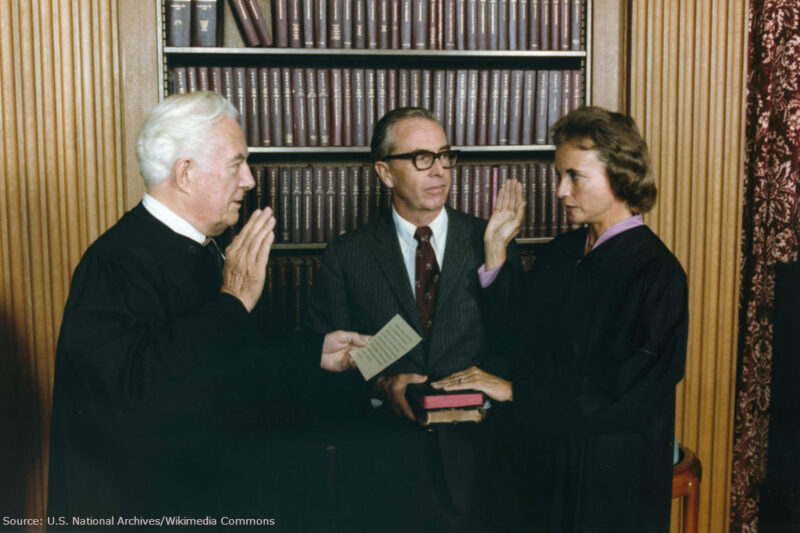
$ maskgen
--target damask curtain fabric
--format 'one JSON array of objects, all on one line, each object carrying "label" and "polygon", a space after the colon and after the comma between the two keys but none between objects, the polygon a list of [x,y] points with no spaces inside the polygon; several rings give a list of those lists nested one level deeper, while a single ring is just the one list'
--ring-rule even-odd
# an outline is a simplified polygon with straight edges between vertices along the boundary
[{"label": "damask curtain fabric", "polygon": [[751,0],[743,222],[737,390],[734,436],[731,499],[731,532],[756,532],[758,527],[759,486],[766,476],[773,330],[772,312],[774,300],[774,265],[797,261],[800,230],[800,207],[798,187],[800,183],[800,3],[795,0]]}]

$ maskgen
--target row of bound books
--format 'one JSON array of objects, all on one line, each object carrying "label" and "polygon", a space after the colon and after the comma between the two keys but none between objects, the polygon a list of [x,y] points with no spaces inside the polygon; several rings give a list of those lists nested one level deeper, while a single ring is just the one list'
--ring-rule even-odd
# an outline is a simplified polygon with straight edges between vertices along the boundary
[{"label": "row of bound books", "polygon": [[281,333],[300,331],[304,311],[310,298],[317,272],[322,264],[319,256],[270,257],[267,268],[264,290],[260,300],[254,312],[257,319],[268,332]]},{"label": "row of bound books", "polygon": [[[164,0],[166,35],[166,45],[174,47],[216,47],[222,43],[224,19],[224,0]],[[260,0],[229,0],[229,5],[244,40],[248,46],[273,46],[272,34],[264,17],[264,12]]]},{"label": "row of bound books", "polygon": [[[381,182],[370,166],[278,166],[252,165],[252,171],[257,185],[248,194],[242,207],[240,225],[245,222],[253,210],[271,206],[277,220],[276,243],[324,243],[337,235],[366,224],[390,208],[391,192]],[[506,180],[512,178],[520,181],[527,204],[525,222],[519,237],[550,237],[570,229],[556,194],[559,179],[551,163],[537,162],[528,164],[476,165],[461,165],[453,169],[449,205],[454,208],[484,219],[490,217],[497,192]]]},{"label": "row of bound books", "polygon": [[450,142],[455,145],[516,145],[545,144],[549,142],[548,131],[561,116],[583,104],[583,75],[581,70],[558,70],[460,69],[456,70],[229,67],[198,66],[173,68],[173,92],[180,93],[204,90],[215,90],[234,104],[241,113],[241,122],[250,146],[369,146],[374,123],[389,110],[408,106],[429,108],[440,121]]}]

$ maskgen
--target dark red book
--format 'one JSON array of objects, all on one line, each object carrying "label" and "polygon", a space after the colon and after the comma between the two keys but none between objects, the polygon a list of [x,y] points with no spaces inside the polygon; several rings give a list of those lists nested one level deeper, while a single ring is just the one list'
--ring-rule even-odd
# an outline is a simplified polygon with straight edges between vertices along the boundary
[{"label": "dark red book", "polygon": [[270,88],[269,69],[261,66],[258,70],[258,104],[260,141],[260,145],[265,147],[272,146],[272,141],[270,125]]},{"label": "dark red book", "polygon": [[455,145],[464,146],[466,138],[466,115],[468,84],[468,76],[466,70],[460,69],[456,71],[456,89],[453,136],[449,141]]},{"label": "dark red book", "polygon": [[553,164],[548,164],[548,176],[549,196],[548,200],[550,204],[549,214],[550,214],[549,226],[550,230],[550,236],[555,236],[559,234],[561,230],[561,215],[560,202],[557,196],[558,183],[559,179]]},{"label": "dark red book", "polygon": [[336,202],[337,206],[336,210],[337,214],[336,226],[338,234],[345,233],[348,229],[349,189],[349,173],[347,167],[341,166],[336,169]]},{"label": "dark red book", "polygon": [[582,50],[582,34],[583,0],[572,0],[571,4],[570,23],[570,49],[576,51]]},{"label": "dark red book", "polygon": [[409,71],[409,105],[413,107],[421,107],[421,71],[418,69],[413,69]]},{"label": "dark red book", "polygon": [[374,49],[378,48],[378,12],[377,7],[378,0],[366,0],[366,31],[367,49]]},{"label": "dark red book", "polygon": [[[515,179],[521,183],[521,193],[523,200],[527,201],[528,199],[530,168],[528,164],[519,164],[514,166],[515,170],[512,174],[512,179]],[[532,236],[530,222],[530,205],[529,202],[526,206],[526,212],[520,232],[520,237],[526,238]]]},{"label": "dark red book", "polygon": [[471,165],[464,165],[460,167],[461,174],[460,187],[460,195],[459,206],[461,211],[472,215],[474,212],[472,208],[473,204],[472,190],[473,174],[478,167]]},{"label": "dark red book", "polygon": [[491,167],[487,165],[476,165],[473,175],[472,192],[472,215],[478,217],[482,217],[482,213],[484,202],[488,203],[488,199],[491,188]]},{"label": "dark red book", "polygon": [[[529,27],[529,0],[517,0],[517,49],[522,50],[527,50],[529,47],[528,37]],[[513,5],[514,0],[511,0]]]},{"label": "dark red book", "polygon": [[537,218],[539,225],[539,237],[551,236],[549,225],[550,216],[549,211],[551,206],[550,195],[549,165],[545,163],[539,163],[537,167],[538,196],[537,201],[538,211]]},{"label": "dark red book", "polygon": [[233,67],[222,67],[222,96],[229,102],[233,104],[234,102],[234,92],[233,71]]},{"label": "dark red book", "polygon": [[293,102],[292,79],[292,69],[288,68],[281,68],[281,74],[283,89],[283,99],[282,103],[283,115],[283,146],[295,146]]},{"label": "dark red book", "polygon": [[316,71],[318,99],[318,114],[319,136],[319,146],[328,146],[331,144],[330,125],[330,96],[329,71],[323,67],[319,69],[311,69]]},{"label": "dark red book", "polygon": [[391,46],[391,23],[390,0],[378,0],[377,12],[377,34],[378,48],[385,49],[389,49]]},{"label": "dark red book", "polygon": [[386,69],[377,69],[375,77],[376,97],[375,105],[376,109],[375,114],[378,119],[384,115],[388,110],[388,97],[387,93],[388,83],[388,74]]},{"label": "dark red book", "polygon": [[549,15],[550,21],[550,50],[560,50],[560,45],[561,31],[560,33],[561,22],[560,9],[562,0],[551,0],[550,5],[550,11]]},{"label": "dark red book", "polygon": [[358,204],[359,221],[359,225],[365,225],[372,219],[373,213],[374,198],[376,185],[369,167],[362,167],[360,174],[360,200]]},{"label": "dark red book", "polygon": [[285,48],[289,46],[289,19],[287,11],[287,0],[271,0],[272,10],[272,19],[275,38],[275,47]]},{"label": "dark red book", "polygon": [[548,135],[548,94],[549,76],[547,70],[537,71],[536,115],[534,133],[534,140],[535,144],[546,144]]},{"label": "dark red book", "polygon": [[377,120],[376,115],[376,98],[377,92],[376,88],[375,69],[365,69],[364,74],[365,97],[364,132],[365,145],[369,147],[374,126]]},{"label": "dark red book", "polygon": [[455,115],[456,109],[457,79],[456,70],[447,70],[445,73],[445,88],[444,111],[445,114],[443,126],[449,143],[453,141],[455,133],[456,119]]},{"label": "dark red book", "polygon": [[316,15],[315,10],[316,4],[316,0],[303,0],[302,5],[303,12],[302,13],[302,36],[304,48],[313,48],[315,44],[315,25]]},{"label": "dark red book", "polygon": [[270,94],[270,107],[269,111],[271,135],[272,141],[275,146],[282,146],[284,142],[283,117],[283,94],[281,80],[281,70],[278,68],[269,68]]},{"label": "dark red book", "polygon": [[173,70],[173,94],[184,94],[188,92],[188,79],[187,74],[186,67],[174,67]]},{"label": "dark red book", "polygon": [[523,108],[523,84],[524,74],[522,70],[511,70],[511,95],[509,103],[508,122],[508,144],[513,145],[517,145],[521,143],[521,128],[522,126],[520,112]]},{"label": "dark red book", "polygon": [[572,78],[572,92],[573,92],[571,109],[573,110],[581,107],[584,105],[583,90],[583,74],[581,70],[574,70],[571,72]]},{"label": "dark red book", "polygon": [[331,48],[342,48],[342,14],[342,3],[339,1],[330,1],[327,3],[328,13],[328,46]]},{"label": "dark red book", "polygon": [[255,183],[254,189],[250,191],[250,198],[252,202],[249,206],[248,210],[252,213],[256,209],[261,209],[264,205],[266,201],[266,168],[262,165],[255,165],[250,167]]},{"label": "dark red book", "polygon": [[507,3],[507,27],[508,41],[506,49],[513,50],[518,49],[517,39],[518,23],[517,19],[518,15],[518,0],[503,0],[506,5]]},{"label": "dark red book", "polygon": [[[279,217],[278,211],[279,205],[279,167],[269,166],[266,171],[267,179],[266,206],[270,206],[273,211],[273,215],[278,221]],[[276,237],[278,236],[276,227]]]},{"label": "dark red book", "polygon": [[337,207],[336,200],[336,172],[333,167],[327,166],[324,168],[325,208],[324,218],[325,238],[328,242],[336,236],[336,211]]},{"label": "dark red book", "polygon": [[529,0],[529,17],[528,48],[532,50],[539,50],[541,46],[541,2],[546,0]]},{"label": "dark red book", "polygon": [[489,9],[488,0],[477,0],[477,24],[475,33],[477,38],[477,49],[482,50],[488,49],[489,45],[489,31],[490,33]]},{"label": "dark red book", "polygon": [[[442,48],[450,50],[456,49],[456,37],[457,33],[456,26],[457,22],[456,11],[456,0],[443,0],[443,21],[444,31]],[[461,26],[459,31],[463,31],[463,26]]]},{"label": "dark red book", "polygon": [[559,12],[560,14],[560,29],[559,46],[560,50],[565,51],[570,50],[570,31],[571,27],[570,20],[570,0],[560,0]]},{"label": "dark red book", "polygon": [[222,94],[222,67],[211,67],[209,70],[209,76],[210,90]]},{"label": "dark red book", "polygon": [[206,91],[210,90],[209,69],[207,66],[197,66],[197,76],[198,90]]},{"label": "dark red book", "polygon": [[476,144],[478,123],[477,124],[478,108],[479,71],[473,69],[468,71],[467,88],[466,123],[465,144],[471,146]]},{"label": "dark red book", "polygon": [[253,21],[247,7],[245,0],[229,0],[231,9],[240,31],[246,45],[252,47],[256,47],[260,45],[259,38]]},{"label": "dark red book", "polygon": [[522,117],[520,143],[524,145],[528,145],[533,144],[533,136],[535,116],[536,78],[536,71],[527,69],[524,73],[522,100]]},{"label": "dark red book", "polygon": [[260,127],[259,84],[258,67],[247,67],[245,72],[246,78],[246,84],[245,95],[247,103],[246,108],[247,115],[246,122],[247,128],[246,132],[249,146],[259,146],[261,141]]},{"label": "dark red book", "polygon": [[428,0],[428,11],[426,19],[427,25],[427,49],[435,50],[440,48],[439,44],[438,35],[439,29],[441,26],[439,19],[439,12],[440,0]]},{"label": "dark red book", "polygon": [[279,174],[279,204],[277,217],[279,242],[287,243],[291,241],[291,224],[292,220],[291,213],[291,207],[292,203],[291,198],[292,185],[291,170],[289,167],[280,167]]},{"label": "dark red book", "polygon": [[550,130],[562,115],[561,109],[562,95],[562,71],[558,70],[552,70],[548,72],[548,123],[547,127],[548,131],[548,143],[552,143],[552,136]]},{"label": "dark red book", "polygon": [[489,70],[480,70],[478,77],[478,101],[476,143],[478,145],[486,145],[488,140],[487,136],[489,120],[488,116],[489,110],[490,82],[490,74]]},{"label": "dark red book", "polygon": [[488,108],[487,141],[488,145],[497,145],[499,142],[499,131],[498,129],[500,116],[501,84],[501,70],[492,70],[490,73],[490,88]]},{"label": "dark red book", "polygon": [[398,69],[397,93],[398,95],[398,107],[408,107],[410,104],[410,73],[409,69]]},{"label": "dark red book", "polygon": [[341,69],[335,68],[330,70],[330,79],[331,85],[330,100],[331,108],[330,112],[331,118],[330,128],[331,142],[331,146],[342,146],[342,142],[343,104],[343,96],[342,73]]},{"label": "dark red book", "polygon": [[240,117],[239,124],[247,136],[249,119],[247,92],[248,91],[246,69],[245,67],[233,67],[233,74],[234,105],[240,113]]},{"label": "dark red book", "polygon": [[433,106],[432,111],[437,120],[443,125],[445,112],[444,110],[445,102],[445,70],[435,70],[433,77],[433,97],[432,102]]},{"label": "dark red book", "polygon": [[260,6],[258,4],[258,0],[246,0],[247,7],[261,46],[268,47],[273,45],[272,35],[268,29]]},{"label": "dark red book", "polygon": [[165,4],[166,12],[166,45],[172,47],[188,47],[191,43],[192,13],[191,4],[191,0],[166,0]]},{"label": "dark red book", "polygon": [[342,139],[343,146],[353,146],[353,112],[352,77],[352,70],[346,68],[341,70],[342,74],[342,93],[343,97],[342,104],[342,119],[341,123]]},{"label": "dark red book", "polygon": [[312,242],[313,238],[313,167],[307,166],[302,169],[302,200],[301,233],[301,242],[308,243]]},{"label": "dark red book", "polygon": [[353,48],[353,0],[343,0],[339,3],[341,4],[342,28],[342,48]]},{"label": "dark red book", "polygon": [[301,0],[287,0],[287,8],[289,27],[289,46],[292,48],[301,48],[303,45],[303,22],[301,4]]},{"label": "dark red book", "polygon": [[528,184],[525,198],[526,202],[525,225],[527,229],[526,237],[538,237],[538,227],[536,222],[536,218],[538,209],[537,198],[538,194],[537,179],[537,166],[533,164],[523,166],[527,169]]},{"label": "dark red book", "polygon": [[328,34],[328,29],[327,12],[328,14],[327,0],[316,0],[315,11],[316,15],[315,26],[315,43],[317,48],[327,48],[328,44],[327,40]]},{"label": "dark red book", "polygon": [[466,5],[466,0],[455,0],[456,36],[456,49],[461,50],[467,49],[466,40],[466,34],[471,33],[471,31],[467,28]]},{"label": "dark red book", "polygon": [[348,182],[350,197],[348,203],[348,212],[347,223],[348,231],[357,228],[359,224],[359,207],[361,204],[361,193],[360,189],[361,179],[361,167],[357,166],[351,166],[347,168],[349,173]]},{"label": "dark red book", "polygon": [[365,125],[366,126],[364,69],[352,69],[352,85],[353,97],[352,101],[353,111],[353,140],[354,146],[366,146]]},{"label": "dark red book", "polygon": [[427,44],[427,4],[426,0],[413,0],[412,21],[412,36],[413,48],[418,49],[425,49]]},{"label": "dark red book", "polygon": [[307,131],[306,95],[305,78],[305,73],[303,68],[291,68],[292,102],[294,120],[293,127],[295,146],[308,146]]},{"label": "dark red book", "polygon": [[487,49],[494,50],[500,50],[500,30],[499,25],[500,21],[499,0],[488,0],[486,8],[486,15],[487,19],[486,23],[487,31]]},{"label": "dark red book", "polygon": [[412,0],[400,0],[401,4],[400,6],[401,10],[400,17],[400,39],[401,49],[412,49],[412,27],[413,23],[412,4]]},{"label": "dark red book", "polygon": [[213,47],[217,46],[219,33],[217,21],[221,6],[219,0],[193,0],[191,12],[191,40],[192,46],[203,47]]},{"label": "dark red book", "polygon": [[459,181],[460,177],[459,167],[455,167],[450,170],[451,176],[451,184],[448,197],[448,205],[452,208],[458,210],[459,208],[459,203],[458,203],[460,191]]},{"label": "dark red book", "polygon": [[306,95],[306,120],[307,140],[309,146],[319,146],[318,103],[317,82],[315,69],[311,68],[305,68]]},{"label": "dark red book", "polygon": [[302,242],[303,234],[303,227],[302,223],[303,219],[303,167],[291,167],[291,227],[290,234],[292,243],[298,243]]},{"label": "dark red book", "polygon": [[437,25],[435,29],[436,33],[436,49],[444,49],[444,30],[445,20],[444,18],[445,14],[443,0],[436,0],[437,12]]},{"label": "dark red book", "polygon": [[413,384],[408,387],[409,396],[418,408],[425,410],[445,409],[449,408],[482,406],[484,403],[484,394],[479,391],[451,391],[449,392],[435,389],[427,384],[417,385]]},{"label": "dark red book", "polygon": [[401,24],[401,4],[400,0],[389,0],[389,7],[390,13],[389,17],[390,23],[390,48],[396,50],[401,48],[400,26]]},{"label": "dark red book", "polygon": [[539,42],[541,50],[551,50],[551,2],[554,0],[539,0]]},{"label": "dark red book", "polygon": [[398,108],[398,74],[396,69],[389,69],[387,72],[387,111]]},{"label": "dark red book", "polygon": [[366,0],[352,0],[353,4],[352,24],[353,28],[353,48],[363,49],[367,48],[367,29],[366,16],[367,18]]},{"label": "dark red book", "polygon": [[318,166],[313,169],[312,185],[313,197],[313,242],[325,242],[325,190],[324,171],[323,167]]},{"label": "dark red book", "polygon": [[421,93],[420,100],[420,106],[426,109],[432,110],[432,78],[433,74],[431,70],[427,69],[421,71],[421,80],[420,89]]},{"label": "dark red book", "polygon": [[571,71],[563,71],[562,73],[561,100],[561,114],[562,116],[568,113],[571,109],[572,99],[573,95],[572,90],[572,75]]},{"label": "dark red book", "polygon": [[191,66],[186,67],[187,88],[188,92],[195,92],[199,90],[199,86],[197,74],[197,67]]}]

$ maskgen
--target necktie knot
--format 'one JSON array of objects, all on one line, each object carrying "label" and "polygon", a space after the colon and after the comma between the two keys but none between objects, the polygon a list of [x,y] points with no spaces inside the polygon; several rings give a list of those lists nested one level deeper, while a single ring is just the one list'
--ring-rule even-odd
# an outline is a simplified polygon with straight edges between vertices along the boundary
[{"label": "necktie knot", "polygon": [[430,227],[426,226],[416,227],[416,230],[414,234],[414,238],[419,242],[429,242],[432,235],[432,231]]}]

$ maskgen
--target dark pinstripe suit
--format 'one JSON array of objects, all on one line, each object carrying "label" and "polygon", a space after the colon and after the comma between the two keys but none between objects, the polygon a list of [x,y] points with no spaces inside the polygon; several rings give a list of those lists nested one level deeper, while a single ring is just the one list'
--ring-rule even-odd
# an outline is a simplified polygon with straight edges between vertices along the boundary
[{"label": "dark pinstripe suit", "polygon": [[[368,225],[338,237],[328,245],[309,308],[308,325],[312,332],[321,335],[339,328],[373,335],[396,314],[400,315],[422,336],[422,327],[391,214],[387,214]],[[504,374],[502,360],[491,357],[484,320],[479,299],[481,295],[477,270],[484,261],[483,237],[486,221],[448,208],[448,232],[430,337],[384,371],[384,375],[415,373],[427,375],[430,382],[475,365],[494,373]],[[439,455],[450,500],[454,508],[463,515],[472,514],[485,484],[478,467],[484,453],[486,427],[466,425],[440,427],[433,437],[420,427],[388,414],[378,423],[393,428],[383,435],[394,451],[381,450],[383,454],[395,455],[397,470],[425,463],[417,454],[426,447],[418,444],[419,439],[438,439]],[[518,255],[514,249],[512,255],[518,262]],[[409,490],[416,490],[411,480]]]}]

